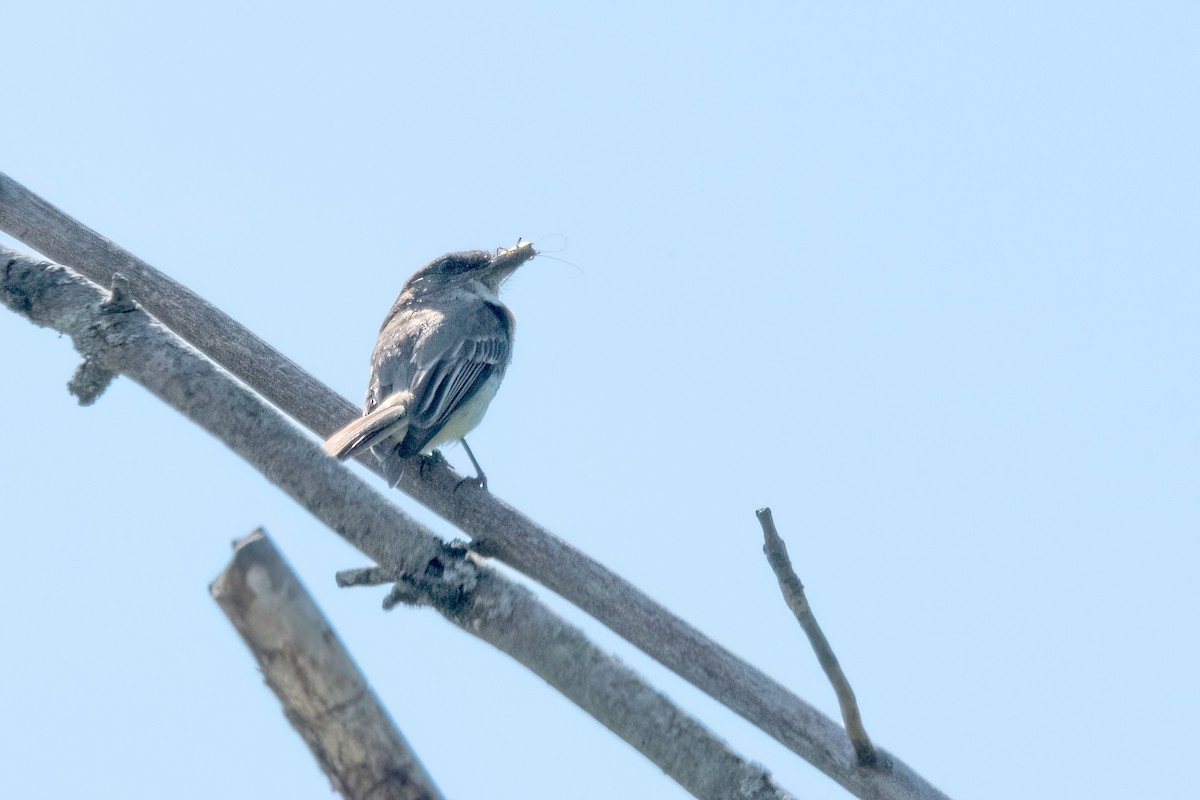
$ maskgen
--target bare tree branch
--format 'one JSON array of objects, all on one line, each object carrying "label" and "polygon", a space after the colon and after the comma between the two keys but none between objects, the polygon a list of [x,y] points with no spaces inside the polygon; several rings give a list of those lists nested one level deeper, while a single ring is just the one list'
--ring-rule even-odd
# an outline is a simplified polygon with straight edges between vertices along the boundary
[{"label": "bare tree branch", "polygon": [[386,712],[310,595],[263,530],[259,529],[234,544],[234,557],[210,587],[211,594],[238,631],[256,659],[266,682],[282,703],[285,715],[304,740],[337,792],[349,800],[442,800],[443,796]]},{"label": "bare tree branch", "polygon": [[69,216],[0,171],[0,230],[109,290],[116,275],[122,275],[123,288],[141,306],[192,345],[211,358],[323,438],[359,414],[359,408],[325,386],[235,320],[186,287]]},{"label": "bare tree branch", "polygon": [[521,662],[617,734],[633,729],[656,729],[653,737],[636,745],[649,758],[677,780],[694,796],[725,800],[792,798],[790,794],[775,785],[765,767],[741,759],[701,724],[675,707],[671,701],[623,664],[597,648],[576,628],[555,615],[526,588],[508,581],[493,570],[481,567],[477,573],[478,582],[460,604],[448,604],[446,599],[406,582],[398,583],[385,604],[431,605],[449,620]]},{"label": "bare tree branch", "polygon": [[[400,488],[473,537],[473,550],[502,560],[566,598],[642,650],[766,732],[861,798],[941,798],[943,794],[902,762],[879,748],[880,760],[873,769],[860,766],[839,725],[758,670],[702,634],[629,583],[489,493],[480,491],[455,491],[459,478],[446,466],[434,470],[406,470]],[[0,228],[51,257],[71,264],[100,285],[109,285],[115,272],[127,273],[134,297],[152,314],[322,438],[354,417],[359,411],[222,313],[208,314],[209,305],[144,262],[108,241],[0,173]]]},{"label": "bare tree branch", "polygon": [[764,533],[764,552],[776,576],[786,603],[792,611],[808,638],[820,664],[834,688],[844,720],[846,731],[861,765],[870,766],[876,763],[878,755],[864,728],[855,695],[828,641],[820,627],[807,600],[802,583],[793,568],[784,542],[778,534],[770,508],[761,508],[756,513]]},{"label": "bare tree branch", "polygon": [[775,785],[764,768],[741,759],[717,737],[645,684],[638,675],[590,643],[580,632],[548,611],[526,590],[479,563],[465,549],[446,544],[362,482],[343,465],[320,452],[318,445],[254,394],[137,309],[128,311],[123,303],[111,304],[99,288],[66,268],[30,258],[0,246],[0,300],[32,321],[71,335],[78,350],[100,369],[126,375],[217,437],[328,526],[402,582],[411,600],[433,607],[458,626],[508,652],[646,756],[697,797],[709,799],[784,800],[791,796]]}]

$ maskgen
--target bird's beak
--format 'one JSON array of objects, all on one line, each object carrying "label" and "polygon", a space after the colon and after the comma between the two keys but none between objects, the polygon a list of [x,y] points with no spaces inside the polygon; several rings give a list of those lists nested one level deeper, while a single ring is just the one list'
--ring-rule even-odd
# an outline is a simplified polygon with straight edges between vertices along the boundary
[{"label": "bird's beak", "polygon": [[498,248],[496,252],[492,257],[489,271],[496,275],[502,280],[510,275],[522,264],[532,259],[537,253],[533,246],[532,242],[523,242],[519,239],[517,244],[510,248]]}]

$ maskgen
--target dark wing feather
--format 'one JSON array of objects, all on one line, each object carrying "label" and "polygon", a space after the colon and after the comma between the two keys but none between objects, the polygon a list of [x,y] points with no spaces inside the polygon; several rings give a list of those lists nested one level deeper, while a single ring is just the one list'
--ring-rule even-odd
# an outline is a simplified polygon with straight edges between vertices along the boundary
[{"label": "dark wing feather", "polygon": [[390,394],[407,389],[413,397],[408,418],[408,433],[401,446],[401,456],[409,456],[421,451],[465,400],[473,394],[498,370],[503,374],[510,357],[511,320],[506,311],[498,306],[480,304],[470,312],[454,314],[454,319],[444,324],[440,314],[430,310],[417,310],[394,319],[394,336],[382,337],[373,359],[372,381],[368,391],[367,408],[372,409]]}]

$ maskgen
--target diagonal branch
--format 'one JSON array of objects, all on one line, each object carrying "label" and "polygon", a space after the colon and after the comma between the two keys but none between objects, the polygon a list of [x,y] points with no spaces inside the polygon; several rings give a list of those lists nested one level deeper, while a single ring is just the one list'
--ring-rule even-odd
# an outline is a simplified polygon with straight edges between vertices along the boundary
[{"label": "diagonal branch", "polygon": [[66,268],[30,258],[0,246],[0,300],[35,323],[69,334],[87,362],[109,373],[126,375],[222,441],[310,512],[401,582],[411,597],[434,608],[464,630],[508,652],[647,757],[697,797],[713,800],[790,800],[761,766],[745,761],[706,728],[536,600],[532,593],[479,563],[462,549],[447,545],[368,486],[342,464],[324,455],[313,441],[260,398],[137,309],[110,300],[99,288]]},{"label": "diagonal branch", "polygon": [[348,800],[445,800],[385,710],[311,596],[265,532],[260,529],[234,543],[234,557],[209,588],[212,595],[254,655],[265,680],[283,706],[285,715],[307,744],[338,793]]},{"label": "diagonal branch", "polygon": [[[454,492],[459,479],[445,466],[437,469],[407,470],[400,488],[472,536],[474,550],[502,560],[566,598],[636,646],[785,745],[859,797],[943,797],[942,793],[902,762],[880,750],[880,763],[873,769],[860,767],[838,724],[758,670],[705,636],[629,583],[494,496],[484,492]],[[127,274],[132,294],[141,305],[199,349],[320,436],[325,437],[358,414],[358,410],[222,313],[208,314],[209,305],[189,291],[0,173],[0,228],[51,257],[72,265],[99,284],[109,286],[115,273]]]},{"label": "diagonal branch", "polygon": [[777,532],[770,508],[761,508],[756,513],[764,533],[764,552],[776,576],[786,603],[792,611],[808,638],[820,664],[834,688],[844,720],[846,731],[861,765],[870,766],[876,763],[878,756],[864,728],[855,695],[828,641],[820,627],[807,600],[802,583],[793,568],[784,542]]}]

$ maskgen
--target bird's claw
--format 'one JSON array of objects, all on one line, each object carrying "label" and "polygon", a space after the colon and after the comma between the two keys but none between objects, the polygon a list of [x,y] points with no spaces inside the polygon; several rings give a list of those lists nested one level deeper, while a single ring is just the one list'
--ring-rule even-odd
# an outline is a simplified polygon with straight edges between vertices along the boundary
[{"label": "bird's claw", "polygon": [[448,464],[448,462],[439,450],[435,450],[427,455],[422,454],[419,458],[419,474],[424,477],[427,470],[436,468],[442,465]]},{"label": "bird's claw", "polygon": [[478,489],[487,492],[488,488],[487,477],[481,473],[477,476],[464,478],[459,481],[455,487],[454,491],[455,493],[466,484],[473,485]]}]

